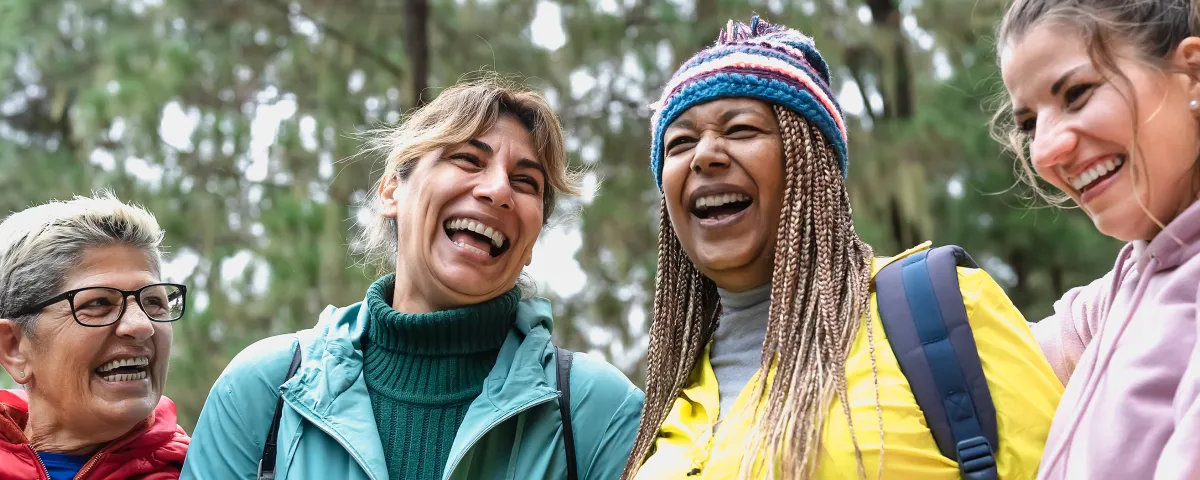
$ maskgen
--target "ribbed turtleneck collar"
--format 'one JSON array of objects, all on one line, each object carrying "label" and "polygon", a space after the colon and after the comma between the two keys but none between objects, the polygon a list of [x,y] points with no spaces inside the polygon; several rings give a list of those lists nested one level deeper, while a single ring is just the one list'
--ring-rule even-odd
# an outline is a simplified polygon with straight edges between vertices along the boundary
[{"label": "ribbed turtleneck collar", "polygon": [[515,320],[515,313],[521,296],[519,287],[484,303],[429,313],[412,314],[396,311],[391,307],[394,285],[394,273],[377,280],[370,288],[365,301],[370,315],[364,351],[364,372],[368,387],[375,392],[405,403],[435,405],[469,401],[479,394],[484,380],[494,364],[496,356]]}]

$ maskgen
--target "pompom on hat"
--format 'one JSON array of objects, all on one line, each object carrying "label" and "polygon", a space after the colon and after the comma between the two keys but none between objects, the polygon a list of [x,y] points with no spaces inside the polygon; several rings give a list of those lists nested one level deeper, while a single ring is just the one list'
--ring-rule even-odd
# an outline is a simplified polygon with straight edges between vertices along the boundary
[{"label": "pompom on hat", "polygon": [[731,20],[720,33],[715,45],[696,54],[678,69],[664,88],[661,98],[650,107],[655,112],[652,118],[651,168],[658,188],[662,190],[663,137],[667,126],[690,107],[721,98],[749,97],[790,109],[818,128],[835,152],[844,179],[848,169],[846,125],[839,105],[829,86],[828,66],[816,48],[812,39],[796,30],[780,25],[773,25],[755,15],[749,25]]}]

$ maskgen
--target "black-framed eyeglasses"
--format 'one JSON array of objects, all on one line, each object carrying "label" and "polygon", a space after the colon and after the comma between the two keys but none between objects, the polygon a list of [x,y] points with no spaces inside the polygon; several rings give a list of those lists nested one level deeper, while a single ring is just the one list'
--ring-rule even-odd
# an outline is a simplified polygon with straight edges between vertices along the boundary
[{"label": "black-framed eyeglasses", "polygon": [[159,283],[145,286],[137,290],[128,291],[109,287],[86,287],[67,291],[17,313],[16,317],[38,312],[51,305],[65,300],[69,302],[75,322],[88,327],[101,327],[111,325],[119,321],[124,315],[127,305],[126,299],[130,296],[134,296],[139,306],[149,319],[156,322],[174,322],[182,317],[185,310],[186,286],[172,283]]}]

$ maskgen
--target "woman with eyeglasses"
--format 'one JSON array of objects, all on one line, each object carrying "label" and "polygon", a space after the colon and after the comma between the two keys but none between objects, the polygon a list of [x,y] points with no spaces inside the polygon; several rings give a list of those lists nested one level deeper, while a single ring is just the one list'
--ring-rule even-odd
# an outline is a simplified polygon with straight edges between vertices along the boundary
[{"label": "woman with eyeglasses", "polygon": [[178,479],[190,438],[176,422],[175,405],[163,395],[172,343],[172,323],[184,314],[186,287],[161,281],[161,229],[152,214],[105,194],[36,206],[11,215],[0,224],[0,365],[24,389],[0,392],[0,479],[107,479],[111,478]]}]

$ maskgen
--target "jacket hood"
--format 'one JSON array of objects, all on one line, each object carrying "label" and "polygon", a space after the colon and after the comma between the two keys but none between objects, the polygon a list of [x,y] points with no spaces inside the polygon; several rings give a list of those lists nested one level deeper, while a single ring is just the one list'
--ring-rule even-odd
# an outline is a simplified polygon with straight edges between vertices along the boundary
[{"label": "jacket hood", "polygon": [[1156,260],[1155,270],[1161,270],[1174,268],[1191,258],[1200,254],[1200,201],[1194,203],[1183,211],[1150,241],[1132,241],[1133,254],[1138,270],[1142,271],[1150,260]]}]

